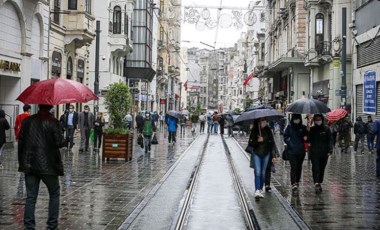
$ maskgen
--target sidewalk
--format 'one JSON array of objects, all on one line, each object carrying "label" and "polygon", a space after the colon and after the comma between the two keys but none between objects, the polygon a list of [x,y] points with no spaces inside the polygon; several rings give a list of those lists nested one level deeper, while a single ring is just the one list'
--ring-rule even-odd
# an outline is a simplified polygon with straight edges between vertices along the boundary
[{"label": "sidewalk", "polygon": [[[281,158],[276,165],[276,173],[272,174],[272,183],[280,193],[307,224],[313,229],[380,229],[380,179],[376,178],[375,171],[375,161],[376,155],[367,153],[363,155],[354,153],[342,154],[337,150],[336,153],[330,158],[326,170],[325,179],[323,185],[323,193],[319,195],[315,195],[311,171],[311,164],[306,158],[303,167],[303,175],[298,193],[292,194],[289,175],[290,175],[290,167],[289,162],[284,162]],[[248,137],[242,136],[236,136],[235,138],[244,149],[247,145]],[[282,136],[276,133],[277,146],[282,147]]]},{"label": "sidewalk", "polygon": [[[65,171],[65,176],[61,177],[61,201],[59,225],[59,229],[117,229],[134,209],[144,198],[148,192],[152,189],[192,142],[191,133],[188,129],[184,138],[177,137],[177,144],[169,152],[167,141],[167,133],[158,132],[159,145],[153,146],[151,154],[146,154],[135,142],[133,160],[126,163],[122,160],[112,160],[107,163],[102,162],[100,156],[92,152],[84,153],[78,153],[78,139],[72,153],[63,148],[62,153]],[[12,148],[5,150],[3,159],[4,169],[0,171],[0,229],[23,229],[23,215],[25,199],[25,190],[23,174],[17,172],[18,163],[16,149]],[[46,186],[41,183],[39,196],[36,207],[36,215],[37,229],[44,229],[46,225],[48,197]]]}]

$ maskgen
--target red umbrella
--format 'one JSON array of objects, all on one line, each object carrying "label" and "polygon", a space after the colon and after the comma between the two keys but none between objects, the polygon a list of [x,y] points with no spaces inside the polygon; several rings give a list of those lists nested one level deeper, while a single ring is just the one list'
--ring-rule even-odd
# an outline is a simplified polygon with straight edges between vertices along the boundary
[{"label": "red umbrella", "polygon": [[71,103],[77,103],[86,102],[92,100],[97,100],[98,98],[89,88],[81,83],[76,81],[59,78],[55,78],[38,82],[30,86],[26,89],[16,99],[26,104],[46,104],[53,105]]},{"label": "red umbrella", "polygon": [[329,113],[327,114],[326,118],[328,119],[329,123],[332,123],[341,119],[345,117],[349,113],[344,109],[339,108],[334,110],[333,110]]}]

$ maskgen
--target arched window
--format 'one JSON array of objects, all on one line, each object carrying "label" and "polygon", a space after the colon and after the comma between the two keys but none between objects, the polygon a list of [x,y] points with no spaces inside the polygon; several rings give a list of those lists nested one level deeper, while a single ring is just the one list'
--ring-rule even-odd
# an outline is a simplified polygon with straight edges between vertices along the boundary
[{"label": "arched window", "polygon": [[320,13],[318,13],[315,18],[315,48],[318,54],[322,54],[324,49],[324,15]]},{"label": "arched window", "polygon": [[67,72],[66,76],[67,74],[67,79],[71,79],[72,78],[73,70],[73,64],[72,59],[70,56],[67,61]]},{"label": "arched window", "polygon": [[77,0],[68,0],[68,9],[71,10],[77,10]]},{"label": "arched window", "polygon": [[113,15],[113,33],[116,34],[121,34],[121,8],[119,6],[115,6],[114,8]]}]

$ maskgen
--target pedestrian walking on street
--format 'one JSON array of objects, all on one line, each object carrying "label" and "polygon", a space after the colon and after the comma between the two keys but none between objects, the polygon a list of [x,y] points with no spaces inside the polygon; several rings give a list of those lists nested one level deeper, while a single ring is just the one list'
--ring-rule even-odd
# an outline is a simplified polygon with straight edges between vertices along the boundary
[{"label": "pedestrian walking on street", "polygon": [[231,137],[235,136],[233,134],[233,120],[231,119],[226,119],[226,125],[228,132],[228,137],[232,136]]},{"label": "pedestrian walking on street", "polygon": [[351,128],[353,127],[352,123],[349,119],[348,115],[342,119],[340,119],[337,123],[338,139],[338,143],[342,153],[347,153],[347,151],[351,143]]},{"label": "pedestrian walking on street", "polygon": [[185,135],[186,123],[186,117],[185,115],[181,115],[179,120],[180,124],[180,136],[184,136]]},{"label": "pedestrian walking on street", "polygon": [[143,125],[143,130],[142,132],[144,137],[144,141],[145,153],[147,153],[151,151],[151,143],[152,137],[155,133],[156,131],[156,127],[155,123],[151,118],[149,113],[146,113],[145,115],[145,119]]},{"label": "pedestrian walking on street", "polygon": [[176,141],[176,135],[178,119],[171,116],[169,116],[167,120],[168,132],[169,133],[168,138],[169,144],[175,143]]},{"label": "pedestrian walking on street", "polygon": [[379,177],[380,177],[380,119],[378,119],[374,121],[372,125],[372,131],[376,137],[376,147],[377,151],[376,166],[376,176]]},{"label": "pedestrian walking on street", "polygon": [[318,194],[322,192],[322,188],[321,184],[323,183],[325,168],[327,164],[329,156],[333,153],[333,141],[332,134],[329,128],[323,124],[324,117],[320,114],[316,114],[318,115],[314,115],[314,126],[310,128],[309,137],[309,142],[310,144],[309,149],[311,158],[312,168],[312,172],[315,188],[315,193]]},{"label": "pedestrian walking on street", "polygon": [[200,127],[200,133],[204,133],[205,132],[205,128],[206,116],[205,114],[201,114],[199,117]]},{"label": "pedestrian walking on street", "polygon": [[54,106],[48,105],[39,105],[39,109],[38,113],[25,119],[21,128],[18,143],[18,160],[19,166],[18,171],[25,174],[26,197],[24,215],[24,229],[35,229],[35,207],[39,190],[39,185],[41,180],[47,186],[49,194],[47,229],[58,229],[58,223],[60,200],[60,185],[58,177],[64,175],[63,165],[59,148],[63,147],[68,144],[64,138],[62,128],[59,121],[48,111]]},{"label": "pedestrian walking on street", "polygon": [[160,121],[160,130],[163,131],[164,130],[165,116],[163,112],[161,110],[160,115],[160,119],[159,117]]},{"label": "pedestrian walking on street", "polygon": [[129,111],[125,116],[124,119],[125,122],[127,122],[127,127],[128,129],[132,129],[133,125],[132,127],[132,123],[133,119],[131,114],[130,113]]},{"label": "pedestrian walking on street", "polygon": [[302,168],[303,162],[305,158],[305,151],[304,142],[307,141],[307,131],[306,126],[302,124],[302,118],[300,114],[292,114],[290,124],[286,128],[284,134],[284,141],[287,145],[289,156],[290,168],[290,175],[292,190],[295,191],[298,189],[300,180],[302,173]]},{"label": "pedestrian walking on street", "polygon": [[14,128],[16,140],[18,139],[19,134],[21,127],[22,122],[26,117],[30,116],[31,110],[31,106],[27,104],[26,103],[23,107],[23,113],[16,116],[16,118]]},{"label": "pedestrian walking on street", "polygon": [[218,130],[219,120],[220,118],[217,112],[214,112],[213,119],[214,134],[218,134]]},{"label": "pedestrian walking on street", "polygon": [[10,126],[8,122],[5,117],[5,113],[4,110],[0,110],[0,169],[3,169],[2,160],[2,156],[4,148],[4,146],[6,142],[6,135],[5,131],[10,129]]},{"label": "pedestrian walking on street", "polygon": [[79,150],[80,152],[87,151],[88,151],[89,147],[89,140],[90,132],[93,127],[94,120],[94,116],[92,112],[90,112],[88,104],[84,106],[84,111],[79,114],[78,121],[81,137],[80,147]]},{"label": "pedestrian walking on street", "polygon": [[74,106],[72,105],[69,106],[69,111],[67,115],[64,119],[64,128],[66,131],[66,139],[69,144],[69,149],[72,149],[75,143],[74,142],[74,135],[76,128],[77,130],[78,122],[78,117],[79,117],[78,113],[74,110]]},{"label": "pedestrian walking on street", "polygon": [[154,112],[151,118],[157,128],[159,117],[159,116],[157,112],[158,111],[154,111]]},{"label": "pedestrian walking on street", "polygon": [[356,121],[354,125],[355,142],[354,147],[354,151],[357,152],[358,148],[358,144],[360,140],[361,151],[361,154],[364,154],[365,141],[366,129],[366,124],[363,122],[361,116],[357,117]]},{"label": "pedestrian walking on street", "polygon": [[93,124],[94,130],[94,151],[99,151],[102,143],[103,127],[105,125],[105,121],[102,112],[98,112],[97,115],[97,116]]},{"label": "pedestrian walking on street", "polygon": [[207,125],[208,125],[207,129],[207,133],[212,134],[213,124],[213,118],[211,113],[210,112],[207,116]]},{"label": "pedestrian walking on street", "polygon": [[142,133],[143,130],[144,118],[141,114],[142,113],[138,113],[138,115],[136,117],[136,122],[138,133]]},{"label": "pedestrian walking on street", "polygon": [[253,149],[251,160],[254,168],[255,194],[255,199],[264,198],[263,192],[263,188],[265,180],[265,175],[268,163],[275,144],[273,135],[268,125],[266,118],[262,118],[255,120],[254,125],[251,131],[250,137],[248,142],[248,146],[251,146]]},{"label": "pedestrian walking on street", "polygon": [[368,119],[366,125],[367,142],[368,147],[368,151],[371,153],[373,153],[374,147],[374,140],[375,136],[372,130],[373,120],[372,122],[372,118],[369,114]]},{"label": "pedestrian walking on street", "polygon": [[224,135],[225,119],[225,118],[223,114],[219,117],[220,132],[221,135]]}]

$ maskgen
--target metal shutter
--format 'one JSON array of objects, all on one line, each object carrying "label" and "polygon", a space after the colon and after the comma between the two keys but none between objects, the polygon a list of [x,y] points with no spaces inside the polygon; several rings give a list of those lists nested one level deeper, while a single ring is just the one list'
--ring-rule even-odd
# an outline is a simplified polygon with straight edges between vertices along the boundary
[{"label": "metal shutter", "polygon": [[356,114],[355,121],[357,117],[360,116],[362,117],[364,121],[366,121],[366,119],[364,119],[366,117],[364,113],[363,112],[363,84],[359,84],[361,85],[356,85]]}]

